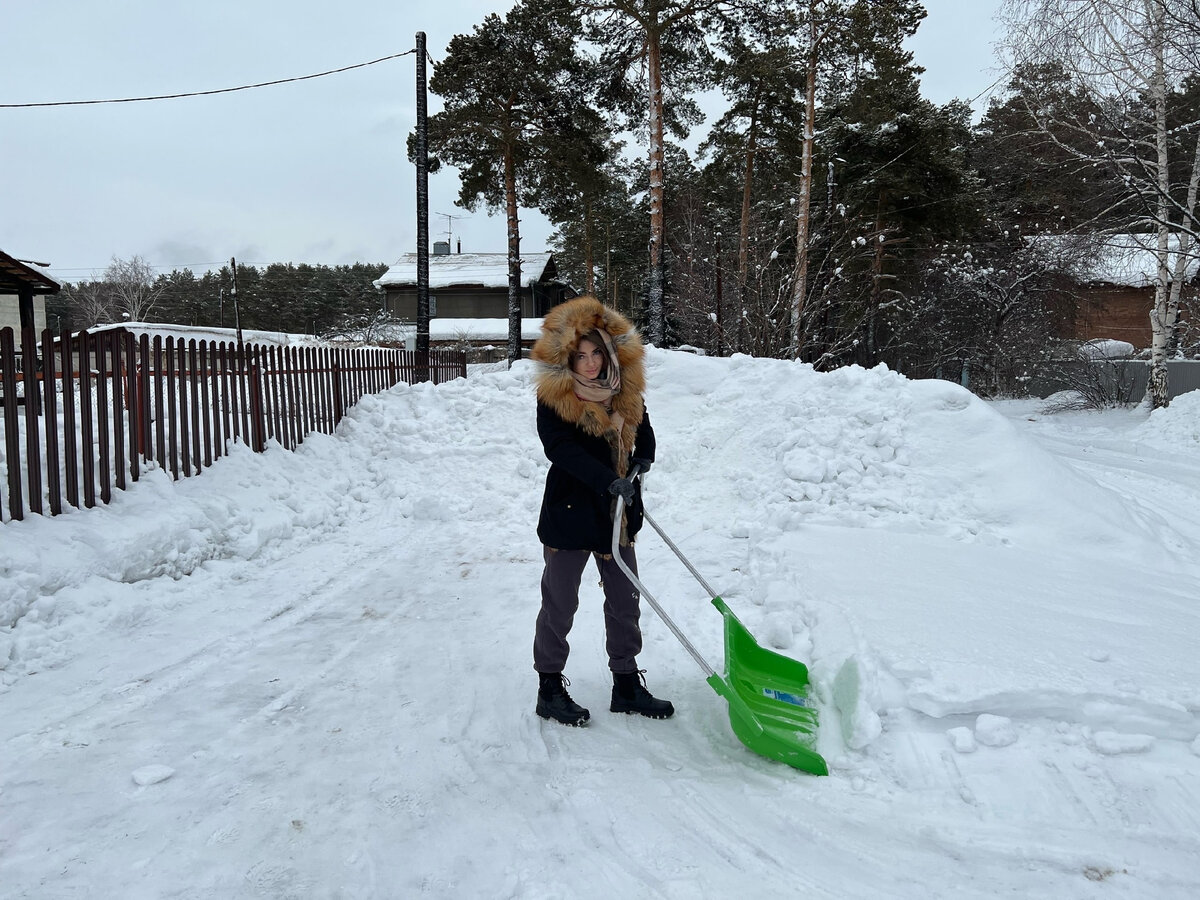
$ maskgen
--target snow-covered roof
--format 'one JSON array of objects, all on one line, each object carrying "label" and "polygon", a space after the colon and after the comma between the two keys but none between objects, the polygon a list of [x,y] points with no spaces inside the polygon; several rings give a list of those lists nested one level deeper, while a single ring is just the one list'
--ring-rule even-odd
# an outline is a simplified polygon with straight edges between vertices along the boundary
[{"label": "snow-covered roof", "polygon": [[[508,285],[508,257],[506,253],[462,253],[457,254],[429,256],[429,285],[431,289],[443,289],[455,286],[478,286],[492,288],[502,288]],[[417,254],[411,253],[400,257],[374,284],[378,288],[417,285]],[[552,261],[552,252],[521,253],[522,284],[545,281]]]},{"label": "snow-covered roof", "polygon": [[[207,326],[193,326],[162,323],[123,322],[95,326],[86,330],[91,334],[112,330],[127,330],[135,336],[148,335],[151,340],[158,335],[165,339],[172,336],[178,339],[214,342],[236,342],[237,330],[233,328],[223,328]],[[325,342],[313,335],[242,329],[243,342],[264,345],[287,346],[317,345]]]},{"label": "snow-covered roof", "polygon": [[[1153,234],[1123,234],[1104,237],[1095,255],[1084,267],[1082,281],[1103,283],[1133,287],[1150,287],[1157,281],[1157,236]],[[1200,269],[1199,251],[1194,245],[1185,266],[1186,280],[1194,279]],[[1178,255],[1179,239],[1172,234],[1168,247],[1169,258],[1168,265],[1173,273]]]},{"label": "snow-covered roof", "polygon": [[19,288],[28,289],[36,294],[57,293],[60,288],[59,283],[51,277],[47,269],[43,266],[27,260],[20,260],[0,250],[0,292],[7,293],[15,292]]}]

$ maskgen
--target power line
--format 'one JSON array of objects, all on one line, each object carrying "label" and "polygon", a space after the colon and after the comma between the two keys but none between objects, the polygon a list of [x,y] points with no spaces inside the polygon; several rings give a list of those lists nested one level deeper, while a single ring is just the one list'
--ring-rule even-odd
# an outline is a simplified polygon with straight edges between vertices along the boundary
[{"label": "power line", "polygon": [[212,95],[235,92],[313,79],[366,67],[416,53],[414,49],[370,61],[313,74],[258,83],[229,88],[161,95],[113,99],[106,99],[21,103],[0,103],[0,108],[36,108],[140,102]]}]

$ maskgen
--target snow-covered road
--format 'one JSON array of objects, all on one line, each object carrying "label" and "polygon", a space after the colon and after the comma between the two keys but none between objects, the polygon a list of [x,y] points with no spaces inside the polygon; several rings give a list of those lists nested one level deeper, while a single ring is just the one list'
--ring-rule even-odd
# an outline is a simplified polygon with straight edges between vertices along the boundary
[{"label": "snow-covered road", "polygon": [[[651,351],[649,404],[661,451],[647,486],[649,508],[764,643],[811,663],[822,706],[830,778],[809,777],[749,753],[730,733],[724,706],[668,631],[646,610],[643,663],[653,689],[675,701],[678,716],[663,723],[608,714],[599,590],[589,577],[572,639],[571,693],[594,713],[588,729],[562,729],[531,714],[536,683],[529,659],[541,556],[533,531],[545,468],[536,439],[527,366],[436,387],[400,388],[360,403],[335,437],[313,436],[296,454],[239,452],[203,477],[175,484],[151,478],[108,509],[0,526],[0,803],[0,897],[112,897],[995,897],[1191,898],[1200,893],[1200,616],[1195,601],[1200,466],[1186,422],[1200,422],[1200,407],[1176,401],[1170,429],[1140,413],[1043,418],[1022,404],[983,404],[954,387],[854,369],[821,377],[787,362],[708,359]],[[705,655],[720,665],[721,619],[667,549],[649,532],[638,545],[643,578]]]}]

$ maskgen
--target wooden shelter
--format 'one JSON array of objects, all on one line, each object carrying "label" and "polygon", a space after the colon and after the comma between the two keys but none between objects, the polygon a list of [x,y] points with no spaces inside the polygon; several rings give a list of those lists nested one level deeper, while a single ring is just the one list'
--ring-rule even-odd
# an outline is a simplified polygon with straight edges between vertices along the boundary
[{"label": "wooden shelter", "polygon": [[[449,244],[439,241],[429,259],[429,278],[431,318],[452,319],[508,319],[508,258],[506,253],[449,253]],[[553,256],[550,252],[521,254],[521,283],[519,291],[522,318],[541,318],[552,307],[576,295],[574,290],[559,279]],[[417,265],[416,254],[404,254],[373,284],[384,293],[386,308],[401,321],[416,321]]]},{"label": "wooden shelter", "polygon": [[[58,293],[61,286],[31,263],[0,251],[0,330],[10,327],[14,329],[13,342],[14,350],[13,359],[19,367],[23,383],[22,387],[29,399],[27,408],[33,413],[41,413],[40,385],[36,374],[40,368],[37,350],[37,330],[46,326],[45,318],[44,295]],[[0,391],[0,402],[18,396],[14,381]],[[16,302],[13,310],[13,297]]]},{"label": "wooden shelter", "polygon": [[9,321],[0,320],[0,326],[9,325],[15,328],[37,328],[39,324],[45,326],[44,304],[39,321],[36,299],[59,292],[60,285],[29,262],[17,259],[0,250],[0,302],[7,306],[11,303],[5,298],[16,297],[16,316],[5,316]]},{"label": "wooden shelter", "polygon": [[[1139,350],[1148,348],[1153,340],[1150,316],[1154,301],[1157,266],[1154,234],[1109,235],[1099,245],[1082,275],[1076,279],[1078,296],[1070,336],[1081,341],[1110,339],[1127,342]],[[1196,299],[1200,285],[1198,278],[1198,261],[1194,253],[1184,261],[1184,281],[1181,297],[1184,307],[1181,311],[1183,321],[1188,318],[1186,306]],[[1171,239],[1169,265],[1174,269],[1178,254],[1178,241]]]}]

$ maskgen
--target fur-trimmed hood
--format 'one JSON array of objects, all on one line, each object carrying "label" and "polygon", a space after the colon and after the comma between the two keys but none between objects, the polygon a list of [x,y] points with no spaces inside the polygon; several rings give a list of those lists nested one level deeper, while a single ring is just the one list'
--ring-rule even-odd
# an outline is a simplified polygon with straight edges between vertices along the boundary
[{"label": "fur-trimmed hood", "polygon": [[[538,365],[534,378],[538,400],[548,406],[563,420],[575,425],[591,435],[612,440],[616,435],[610,416],[600,404],[583,400],[575,394],[575,383],[569,364],[570,356],[584,336],[594,329],[602,329],[611,335],[620,368],[621,389],[612,399],[612,410],[624,418],[620,445],[627,449],[633,447],[636,431],[644,416],[643,394],[645,389],[644,350],[639,334],[628,319],[593,296],[583,295],[552,308],[544,318],[541,336],[534,345],[531,355]],[[618,474],[624,475],[625,459],[618,460]]]}]

